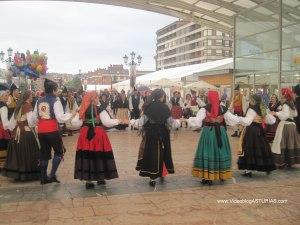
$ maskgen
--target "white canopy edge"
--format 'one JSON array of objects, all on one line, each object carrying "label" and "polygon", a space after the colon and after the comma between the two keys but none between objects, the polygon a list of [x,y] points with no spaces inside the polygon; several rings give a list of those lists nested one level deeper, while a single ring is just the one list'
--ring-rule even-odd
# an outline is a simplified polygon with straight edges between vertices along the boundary
[{"label": "white canopy edge", "polygon": [[[141,84],[148,85],[155,81],[165,78],[171,80],[175,81],[179,81],[182,77],[185,77],[193,75],[193,74],[207,71],[211,70],[212,71],[217,68],[220,67],[224,67],[228,66],[228,69],[231,69],[233,62],[233,58],[225,58],[227,59],[218,60],[204,63],[185,66],[172,68],[163,70],[160,70],[140,76],[136,78],[136,84]],[[113,86],[116,87],[125,86],[129,86],[130,84],[130,80],[124,80],[126,81],[119,82],[114,84]]]}]

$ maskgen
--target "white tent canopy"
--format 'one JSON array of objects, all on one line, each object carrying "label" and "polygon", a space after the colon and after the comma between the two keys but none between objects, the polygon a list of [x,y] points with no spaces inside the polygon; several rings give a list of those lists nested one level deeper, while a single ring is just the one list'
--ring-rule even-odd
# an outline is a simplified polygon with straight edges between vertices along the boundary
[{"label": "white tent canopy", "polygon": [[206,89],[217,89],[217,87],[208,83],[204,81],[197,81],[199,82],[192,83],[185,86],[182,88],[189,89],[197,90]]},{"label": "white tent canopy", "polygon": [[[175,82],[175,81],[180,82],[181,78],[193,75],[193,74],[207,71],[212,70],[219,68],[232,68],[233,60],[233,58],[228,58],[220,60],[203,63],[185,66],[172,68],[163,70],[156,71],[151,73],[140,76],[136,78],[136,84],[139,85],[137,84],[149,85],[154,82],[165,78]],[[113,85],[115,87],[129,87],[130,84],[130,80],[126,80],[121,82],[120,82]]]},{"label": "white tent canopy", "polygon": [[163,87],[176,87],[181,86],[181,83],[179,82],[173,81],[169,79],[165,78],[162,78],[162,79],[154,81],[155,82],[151,82],[149,86],[158,87],[156,86]]},{"label": "white tent canopy", "polygon": [[97,91],[101,90],[110,89],[110,85],[87,85],[87,89],[88,91],[92,91],[97,90]]}]

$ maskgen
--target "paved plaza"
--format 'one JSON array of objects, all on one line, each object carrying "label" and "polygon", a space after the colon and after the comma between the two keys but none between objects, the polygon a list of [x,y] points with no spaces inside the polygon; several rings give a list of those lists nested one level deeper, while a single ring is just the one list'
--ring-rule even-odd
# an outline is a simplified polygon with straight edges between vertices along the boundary
[{"label": "paved plaza", "polygon": [[[185,224],[242,225],[246,224],[255,225],[262,224],[266,225],[293,224],[299,224],[300,218],[300,169],[278,170],[267,176],[263,173],[254,173],[253,178],[242,177],[236,167],[236,148],[239,139],[231,139],[233,159],[234,178],[222,185],[217,182],[212,186],[201,186],[199,179],[191,177],[191,168],[195,149],[198,141],[199,133],[188,130],[182,130],[172,134],[173,158],[175,166],[175,174],[167,177],[166,182],[162,184],[158,182],[155,188],[148,186],[148,179],[139,177],[135,167],[140,139],[136,132],[130,131],[118,131],[109,133],[113,147],[120,178],[107,182],[106,186],[98,186],[93,190],[86,190],[84,183],[73,179],[73,173],[75,150],[75,146],[77,139],[77,134],[71,137],[65,137],[64,141],[67,148],[67,153],[58,173],[62,184],[50,184],[42,186],[37,182],[31,182],[19,183],[0,176],[0,224],[34,224],[38,225],[49,224],[90,224],[113,225],[124,224],[133,225],[160,224],[164,225],[179,224]],[[236,200],[248,200],[245,204]],[[249,200],[255,200],[251,205]]]}]

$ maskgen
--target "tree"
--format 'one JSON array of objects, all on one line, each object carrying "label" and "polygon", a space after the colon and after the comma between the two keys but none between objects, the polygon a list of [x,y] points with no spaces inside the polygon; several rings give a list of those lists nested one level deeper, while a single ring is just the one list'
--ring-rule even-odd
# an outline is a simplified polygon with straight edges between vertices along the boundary
[{"label": "tree", "polygon": [[69,89],[73,89],[77,91],[82,89],[82,85],[81,80],[78,76],[75,76],[74,79],[73,79],[65,84],[65,86]]}]

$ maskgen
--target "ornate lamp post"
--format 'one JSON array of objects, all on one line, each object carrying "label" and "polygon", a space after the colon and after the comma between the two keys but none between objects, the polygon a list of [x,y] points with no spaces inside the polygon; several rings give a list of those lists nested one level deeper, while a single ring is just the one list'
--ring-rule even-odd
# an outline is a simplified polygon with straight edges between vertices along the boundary
[{"label": "ornate lamp post", "polygon": [[8,57],[9,58],[5,59],[5,54],[2,50],[0,53],[0,61],[4,63],[5,62],[6,62],[8,67],[9,66],[13,63],[12,52],[13,54],[13,50],[14,49],[11,48],[7,49],[7,53]]},{"label": "ornate lamp post", "polygon": [[[7,54],[8,58],[6,60],[5,58],[5,54],[2,50],[0,53],[0,60],[2,63],[6,63],[6,65],[7,69],[9,69],[13,62],[14,62],[12,57],[13,51],[13,50],[14,49],[10,48],[8,49],[7,50]],[[11,85],[12,83],[12,73],[9,71],[7,71],[6,74],[5,78],[8,85]]]},{"label": "ornate lamp post", "polygon": [[123,57],[125,65],[128,65],[130,69],[130,87],[131,91],[133,91],[135,86],[136,74],[136,67],[140,65],[141,63],[142,57],[140,55],[136,58],[137,60],[137,62],[135,62],[135,58],[136,54],[133,52],[130,53],[131,58],[129,64],[128,61],[129,57],[126,55]]}]

